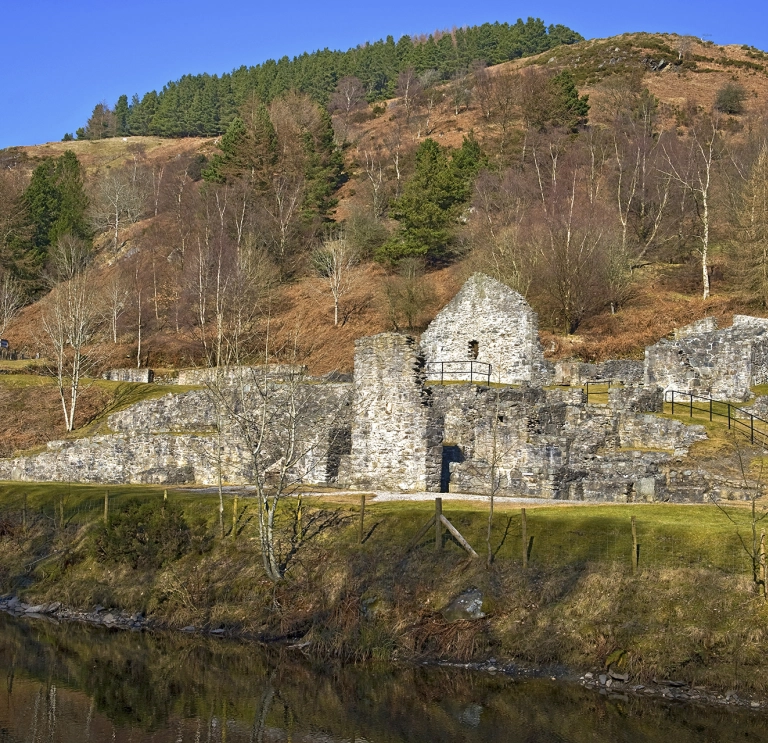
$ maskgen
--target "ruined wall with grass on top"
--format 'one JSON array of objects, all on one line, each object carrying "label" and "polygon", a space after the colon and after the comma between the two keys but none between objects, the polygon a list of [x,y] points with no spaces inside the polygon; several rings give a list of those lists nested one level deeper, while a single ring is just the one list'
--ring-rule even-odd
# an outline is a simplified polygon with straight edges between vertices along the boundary
[{"label": "ruined wall with grass on top", "polygon": [[768,319],[736,315],[732,327],[718,330],[712,318],[708,318],[676,332],[674,339],[663,339],[645,350],[644,383],[648,386],[658,386],[668,392],[673,390],[722,400],[745,401],[751,396],[751,386],[768,382]]},{"label": "ruined wall with grass on top", "polygon": [[[217,416],[216,399],[203,389],[141,402],[108,416],[108,425],[113,433],[73,440],[49,442],[44,452],[0,460],[0,480],[43,481],[67,481],[89,483],[183,484],[213,485],[218,482],[220,472],[223,483],[242,484],[254,482],[254,465],[251,442],[233,417],[224,412]],[[323,486],[336,480],[341,456],[349,451],[349,400],[351,385],[347,383],[299,384],[293,389],[278,382],[269,382],[269,402],[263,409],[270,425],[263,456],[269,461],[278,461],[288,450],[291,435],[295,433],[298,456],[291,470],[291,480]],[[252,410],[257,411],[263,400],[257,390],[247,392]],[[231,395],[242,394],[233,387]],[[288,420],[290,414],[296,418],[295,423]]]}]

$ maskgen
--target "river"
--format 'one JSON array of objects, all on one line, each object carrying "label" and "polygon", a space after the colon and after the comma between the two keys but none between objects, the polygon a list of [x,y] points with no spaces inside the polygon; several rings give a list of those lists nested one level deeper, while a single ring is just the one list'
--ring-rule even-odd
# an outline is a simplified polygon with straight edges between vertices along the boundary
[{"label": "river", "polygon": [[248,741],[304,743],[425,743],[429,742],[592,743],[599,741],[643,743],[697,743],[768,740],[768,719],[763,715],[728,709],[672,704],[657,700],[603,696],[574,684],[546,679],[518,679],[448,668],[383,665],[345,665],[307,660],[296,649],[267,649],[231,640],[167,633],[136,633],[40,620],[19,620],[0,614],[0,672],[6,684],[0,691],[0,743],[70,743],[112,741],[119,743],[237,743]]}]

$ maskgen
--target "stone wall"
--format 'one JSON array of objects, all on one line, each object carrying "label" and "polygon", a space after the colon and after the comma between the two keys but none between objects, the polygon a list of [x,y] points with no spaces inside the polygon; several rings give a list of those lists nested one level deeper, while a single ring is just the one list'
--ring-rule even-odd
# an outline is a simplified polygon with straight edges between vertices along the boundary
[{"label": "stone wall", "polygon": [[610,360],[594,364],[576,361],[562,361],[555,363],[553,383],[565,385],[583,385],[587,382],[600,381],[611,381],[620,382],[627,385],[643,383],[644,363],[640,361],[622,359],[620,360]]},{"label": "stone wall", "polygon": [[[507,384],[546,384],[550,377],[549,365],[544,361],[538,335],[538,323],[536,315],[522,296],[503,284],[483,274],[475,274],[467,281],[459,292],[433,320],[421,337],[421,347],[425,358],[427,379],[440,379],[441,375],[438,364],[442,362],[475,361],[491,365],[491,381]],[[469,364],[464,367],[454,365],[443,369],[443,378],[467,380]]]},{"label": "stone wall", "polygon": [[609,405],[588,405],[581,389],[492,388],[464,385],[452,385],[433,388],[434,405],[444,420],[443,490],[486,494],[490,493],[492,473],[496,479],[494,488],[497,494],[561,499],[633,501],[662,499],[667,491],[666,470],[673,457],[685,455],[692,444],[707,437],[702,426],[692,426],[646,413],[660,408],[660,391],[640,388],[614,389]]},{"label": "stone wall", "polygon": [[181,394],[168,394],[159,398],[143,401],[108,416],[108,425],[111,430],[117,432],[152,433],[183,432],[205,432],[214,430],[216,426],[215,407],[210,395],[205,391],[192,391]]},{"label": "stone wall", "polygon": [[442,450],[442,421],[435,414],[428,391],[423,385],[423,359],[413,338],[395,333],[386,333],[356,340],[352,423],[351,432],[351,455],[342,459],[339,481],[349,486],[402,491],[439,491]]},{"label": "stone wall", "polygon": [[[768,382],[768,320],[743,316],[735,316],[733,326],[722,330],[699,331],[699,324],[678,331],[675,340],[663,340],[645,350],[644,383],[649,386],[658,385],[666,391],[675,390],[717,399],[743,401],[751,397],[751,386]],[[702,327],[712,327],[711,322]]]},{"label": "stone wall", "polygon": [[[235,418],[239,411],[221,417],[222,436],[218,435],[214,399],[205,391],[192,391],[142,402],[109,416],[108,425],[116,433],[71,441],[52,441],[44,453],[0,461],[0,480],[53,481],[161,484],[216,484],[220,465],[224,483],[239,484],[253,482],[255,474],[250,440]],[[270,381],[268,403],[264,408],[261,394],[254,390],[245,402],[251,424],[258,425],[260,413],[269,416],[268,436],[260,454],[263,468],[278,462],[288,449],[290,436],[295,435],[298,455],[291,469],[291,480],[323,486],[337,481],[340,457],[349,452],[351,384],[301,384],[294,386]]]},{"label": "stone wall", "polygon": [[198,385],[203,386],[210,383],[257,384],[266,378],[271,379],[281,379],[299,376],[305,376],[307,370],[305,366],[286,364],[269,364],[260,366],[238,366],[215,368],[201,368],[180,370],[177,384],[193,386]]},{"label": "stone wall", "polygon": [[107,371],[102,374],[103,379],[111,381],[124,382],[151,383],[154,379],[154,371],[146,368],[123,368],[121,369],[112,369]]}]

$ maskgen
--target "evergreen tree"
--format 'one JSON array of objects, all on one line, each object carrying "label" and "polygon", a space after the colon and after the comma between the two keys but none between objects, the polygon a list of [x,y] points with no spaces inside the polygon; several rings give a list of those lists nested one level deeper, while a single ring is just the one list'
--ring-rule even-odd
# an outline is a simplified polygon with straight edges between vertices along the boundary
[{"label": "evergreen tree", "polygon": [[393,96],[399,73],[411,67],[419,74],[431,69],[438,70],[441,79],[449,79],[457,70],[469,68],[474,61],[481,60],[493,64],[544,51],[564,43],[573,43],[583,39],[580,35],[561,25],[546,27],[540,19],[530,18],[513,24],[494,23],[418,38],[403,36],[396,43],[393,37],[356,47],[344,52],[326,49],[292,58],[284,57],[249,68],[243,67],[223,76],[187,75],[177,81],[168,83],[160,94],[148,93],[140,100],[134,95],[126,118],[124,96],[119,100],[114,113],[117,120],[111,127],[85,127],[82,137],[97,138],[127,131],[134,134],[175,137],[199,134],[223,134],[249,95],[254,94],[266,104],[292,90],[310,95],[315,102],[325,105],[340,78],[353,75],[363,82],[369,102]]},{"label": "evergreen tree", "polygon": [[246,174],[252,176],[257,187],[262,186],[276,160],[277,148],[277,138],[266,107],[258,105],[248,125],[240,116],[233,119],[218,145],[220,152],[213,156],[207,168],[203,170],[203,178],[210,182],[221,183],[230,182]]},{"label": "evergreen tree", "polygon": [[129,112],[128,123],[130,134],[141,136],[149,135],[151,123],[157,108],[158,95],[155,91],[151,91],[143,96],[140,102],[137,94],[133,96]]},{"label": "evergreen tree", "polygon": [[575,84],[574,78],[568,70],[563,71],[549,80],[549,87],[552,93],[553,106],[550,112],[550,123],[555,126],[561,126],[575,132],[579,126],[585,124],[589,110],[588,95],[580,96]]},{"label": "evergreen tree", "polygon": [[472,184],[482,162],[482,154],[474,136],[465,137],[461,149],[452,152],[428,138],[417,148],[415,173],[405,186],[401,197],[392,204],[391,216],[400,222],[400,227],[395,235],[381,247],[377,255],[379,259],[395,263],[407,257],[425,256],[433,260],[446,257],[452,233],[451,226],[458,216],[461,207],[470,197]]},{"label": "evergreen tree", "polygon": [[49,247],[66,234],[85,240],[90,237],[86,216],[88,202],[84,187],[82,168],[74,152],[68,150],[58,158],[47,158],[35,168],[29,185],[24,193],[23,198],[30,227],[30,251],[36,263],[41,265],[47,254]]},{"label": "evergreen tree", "polygon": [[118,99],[113,112],[114,116],[115,132],[117,136],[125,136],[130,133],[128,120],[129,118],[129,108],[127,95],[121,95]]},{"label": "evergreen tree", "polygon": [[335,206],[337,202],[333,195],[342,182],[343,174],[343,157],[341,151],[334,146],[334,138],[330,115],[323,109],[322,116],[322,127],[318,137],[305,136],[305,144],[307,155],[306,177],[307,181],[307,193],[305,199],[304,208],[306,215],[315,214],[326,217],[331,208]]}]

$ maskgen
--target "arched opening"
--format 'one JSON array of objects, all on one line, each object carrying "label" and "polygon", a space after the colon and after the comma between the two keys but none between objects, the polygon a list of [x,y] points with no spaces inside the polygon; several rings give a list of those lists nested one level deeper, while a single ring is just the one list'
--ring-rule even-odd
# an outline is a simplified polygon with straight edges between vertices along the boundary
[{"label": "arched opening", "polygon": [[475,340],[471,340],[468,345],[468,351],[470,359],[474,360],[478,358],[479,350],[479,343]]}]

